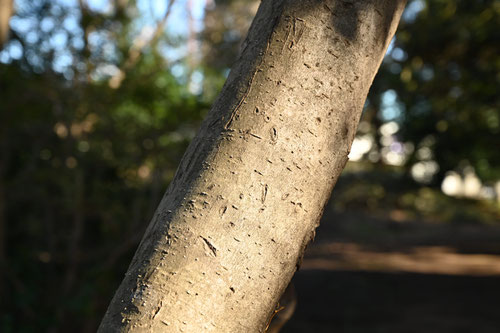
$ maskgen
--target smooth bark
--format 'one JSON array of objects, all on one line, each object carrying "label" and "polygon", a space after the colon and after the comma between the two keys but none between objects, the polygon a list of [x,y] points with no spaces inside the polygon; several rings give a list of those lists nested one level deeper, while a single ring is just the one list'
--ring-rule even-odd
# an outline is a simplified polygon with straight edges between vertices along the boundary
[{"label": "smooth bark", "polygon": [[2,50],[4,46],[7,42],[8,41],[9,29],[9,22],[13,12],[13,0],[0,0],[0,50]]},{"label": "smooth bark", "polygon": [[99,332],[263,332],[279,298],[299,265],[306,246],[312,238],[333,187],[345,164],[369,88],[396,28],[405,1],[394,0],[338,1],[300,0],[263,0],[241,52],[221,93],[185,154],[175,176],[153,218],[121,285],[116,293],[100,326]]}]

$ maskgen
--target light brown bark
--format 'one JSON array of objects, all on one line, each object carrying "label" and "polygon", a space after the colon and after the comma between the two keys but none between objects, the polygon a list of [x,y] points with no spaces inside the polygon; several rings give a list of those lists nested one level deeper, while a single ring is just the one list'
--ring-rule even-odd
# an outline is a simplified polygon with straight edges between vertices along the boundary
[{"label": "light brown bark", "polygon": [[13,0],[0,0],[0,50],[2,50],[3,46],[7,43],[8,39],[9,31],[9,22],[13,12]]},{"label": "light brown bark", "polygon": [[111,303],[99,329],[105,332],[263,332],[279,298],[299,265],[306,246],[312,238],[332,189],[345,164],[368,90],[396,28],[404,3],[396,0],[335,1],[331,0],[263,0],[243,48],[221,93],[184,156],[176,174],[158,208],[123,281]]}]

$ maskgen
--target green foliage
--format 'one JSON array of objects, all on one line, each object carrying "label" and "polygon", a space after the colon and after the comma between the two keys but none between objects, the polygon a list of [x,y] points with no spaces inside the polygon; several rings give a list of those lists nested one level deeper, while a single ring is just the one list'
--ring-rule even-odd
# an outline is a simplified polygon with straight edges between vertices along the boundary
[{"label": "green foliage", "polygon": [[[172,178],[184,151],[208,107],[170,73],[166,60],[153,45],[145,50],[133,67],[125,70],[126,75],[118,88],[110,88],[110,76],[102,73],[103,65],[124,68],[132,42],[129,33],[132,19],[121,12],[103,14],[86,9],[77,26],[66,31],[65,25],[55,25],[49,33],[42,31],[43,21],[49,19],[62,23],[77,12],[78,8],[64,7],[56,2],[41,1],[21,4],[15,20],[26,19],[33,23],[29,30],[15,29],[10,44],[24,44],[22,57],[0,64],[0,134],[2,142],[0,189],[5,195],[5,210],[0,217],[0,223],[6,230],[5,238],[0,240],[6,248],[1,270],[6,273],[0,283],[0,332],[70,331],[78,328],[84,331],[94,331],[168,183]],[[50,42],[54,35],[64,33],[87,44],[91,39],[84,36],[86,28],[94,34],[95,47],[72,48],[68,51],[73,61],[63,68],[56,66],[61,47]],[[30,34],[38,36],[37,45],[29,42]],[[35,64],[34,56],[42,61]],[[40,44],[49,47],[45,52]]]},{"label": "green foliage", "polygon": [[431,187],[424,187],[415,182],[404,173],[402,168],[371,168],[364,167],[361,171],[359,166],[348,164],[334,191],[333,199],[333,209],[338,212],[348,211],[353,212],[364,212],[369,215],[404,223],[417,221],[438,224],[460,224],[497,225],[500,220],[500,207],[495,201],[484,201],[450,197],[445,195],[438,189]]},{"label": "green foliage", "polygon": [[[440,0],[438,1],[411,1],[408,7],[418,3],[424,5],[422,10],[414,17],[407,16],[400,25],[391,55],[384,63],[376,83],[375,93],[372,99],[379,98],[386,89],[393,89],[404,106],[401,120],[400,140],[412,142],[417,148],[431,139],[432,158],[439,164],[440,172],[436,180],[441,180],[445,172],[466,165],[472,165],[482,180],[498,180],[500,176],[500,156],[497,151],[500,146],[500,101],[498,97],[500,62],[498,23],[500,19],[500,12],[497,1],[491,0],[474,1],[456,0]],[[409,160],[410,167],[419,158],[414,154]]]}]

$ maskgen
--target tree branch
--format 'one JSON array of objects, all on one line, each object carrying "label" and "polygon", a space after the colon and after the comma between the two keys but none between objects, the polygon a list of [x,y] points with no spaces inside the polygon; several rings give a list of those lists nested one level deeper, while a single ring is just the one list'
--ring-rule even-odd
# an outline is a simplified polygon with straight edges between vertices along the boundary
[{"label": "tree branch", "polygon": [[129,50],[127,59],[125,61],[122,68],[120,68],[116,74],[110,78],[109,83],[109,87],[116,89],[120,87],[122,83],[126,76],[126,73],[135,66],[138,62],[143,51],[146,47],[155,45],[162,34],[166,24],[175,0],[170,0],[167,6],[166,12],[163,17],[158,23],[151,38],[148,40],[139,36],[133,43],[133,44]]}]

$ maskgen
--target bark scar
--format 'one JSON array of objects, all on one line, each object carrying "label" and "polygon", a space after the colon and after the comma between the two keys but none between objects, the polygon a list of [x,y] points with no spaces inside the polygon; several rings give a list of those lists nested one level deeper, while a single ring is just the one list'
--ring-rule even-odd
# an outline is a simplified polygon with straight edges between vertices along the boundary
[{"label": "bark scar", "polygon": [[221,218],[224,214],[225,214],[227,210],[227,206],[223,206],[219,209],[219,214]]},{"label": "bark scar", "polygon": [[263,205],[265,203],[268,191],[268,186],[269,185],[265,184],[262,191],[261,201]]},{"label": "bark scar", "polygon": [[[280,54],[282,54],[283,50],[287,47],[293,52],[293,47],[298,44],[301,39],[305,29],[305,22],[302,18],[294,17],[292,23],[287,23],[287,29],[286,34]],[[288,16],[286,19],[288,21],[293,18]],[[290,38],[290,42],[288,42],[289,40]]]},{"label": "bark scar", "polygon": [[217,249],[211,244],[209,240],[202,236],[199,237],[202,238],[206,245],[207,245],[214,255],[215,256],[217,256],[217,252],[216,254]]},{"label": "bark scar", "polygon": [[[292,49],[295,44],[298,44],[301,39],[305,29],[305,21],[302,19],[298,18],[294,18],[293,25],[293,38],[289,46],[290,49]],[[296,24],[297,26],[297,22],[301,22],[302,23],[298,24],[300,26],[297,31],[297,29]]]},{"label": "bark scar", "polygon": [[264,61],[264,59],[267,54],[272,37],[274,29],[274,27],[277,23],[279,16],[276,16],[273,24],[273,28],[271,33],[267,41],[266,47],[264,51],[261,55],[261,58],[258,66],[256,66],[255,70],[251,77],[246,90],[239,102],[235,108],[232,112],[229,119],[224,126],[224,130],[229,130],[230,127],[237,114],[237,113],[241,106],[245,101],[251,91],[253,82],[256,75],[259,70],[261,70],[261,67]]},{"label": "bark scar", "polygon": [[155,319],[156,317],[160,311],[163,305],[161,300],[153,315],[152,319]]},{"label": "bark scar", "polygon": [[[291,25],[287,24],[287,28],[285,41],[283,43],[282,48],[280,52],[281,55],[283,51],[284,50],[289,38],[292,27]],[[288,21],[289,17],[286,17],[287,21]],[[293,44],[293,39],[292,42]],[[293,28],[295,28],[294,26]]]}]

